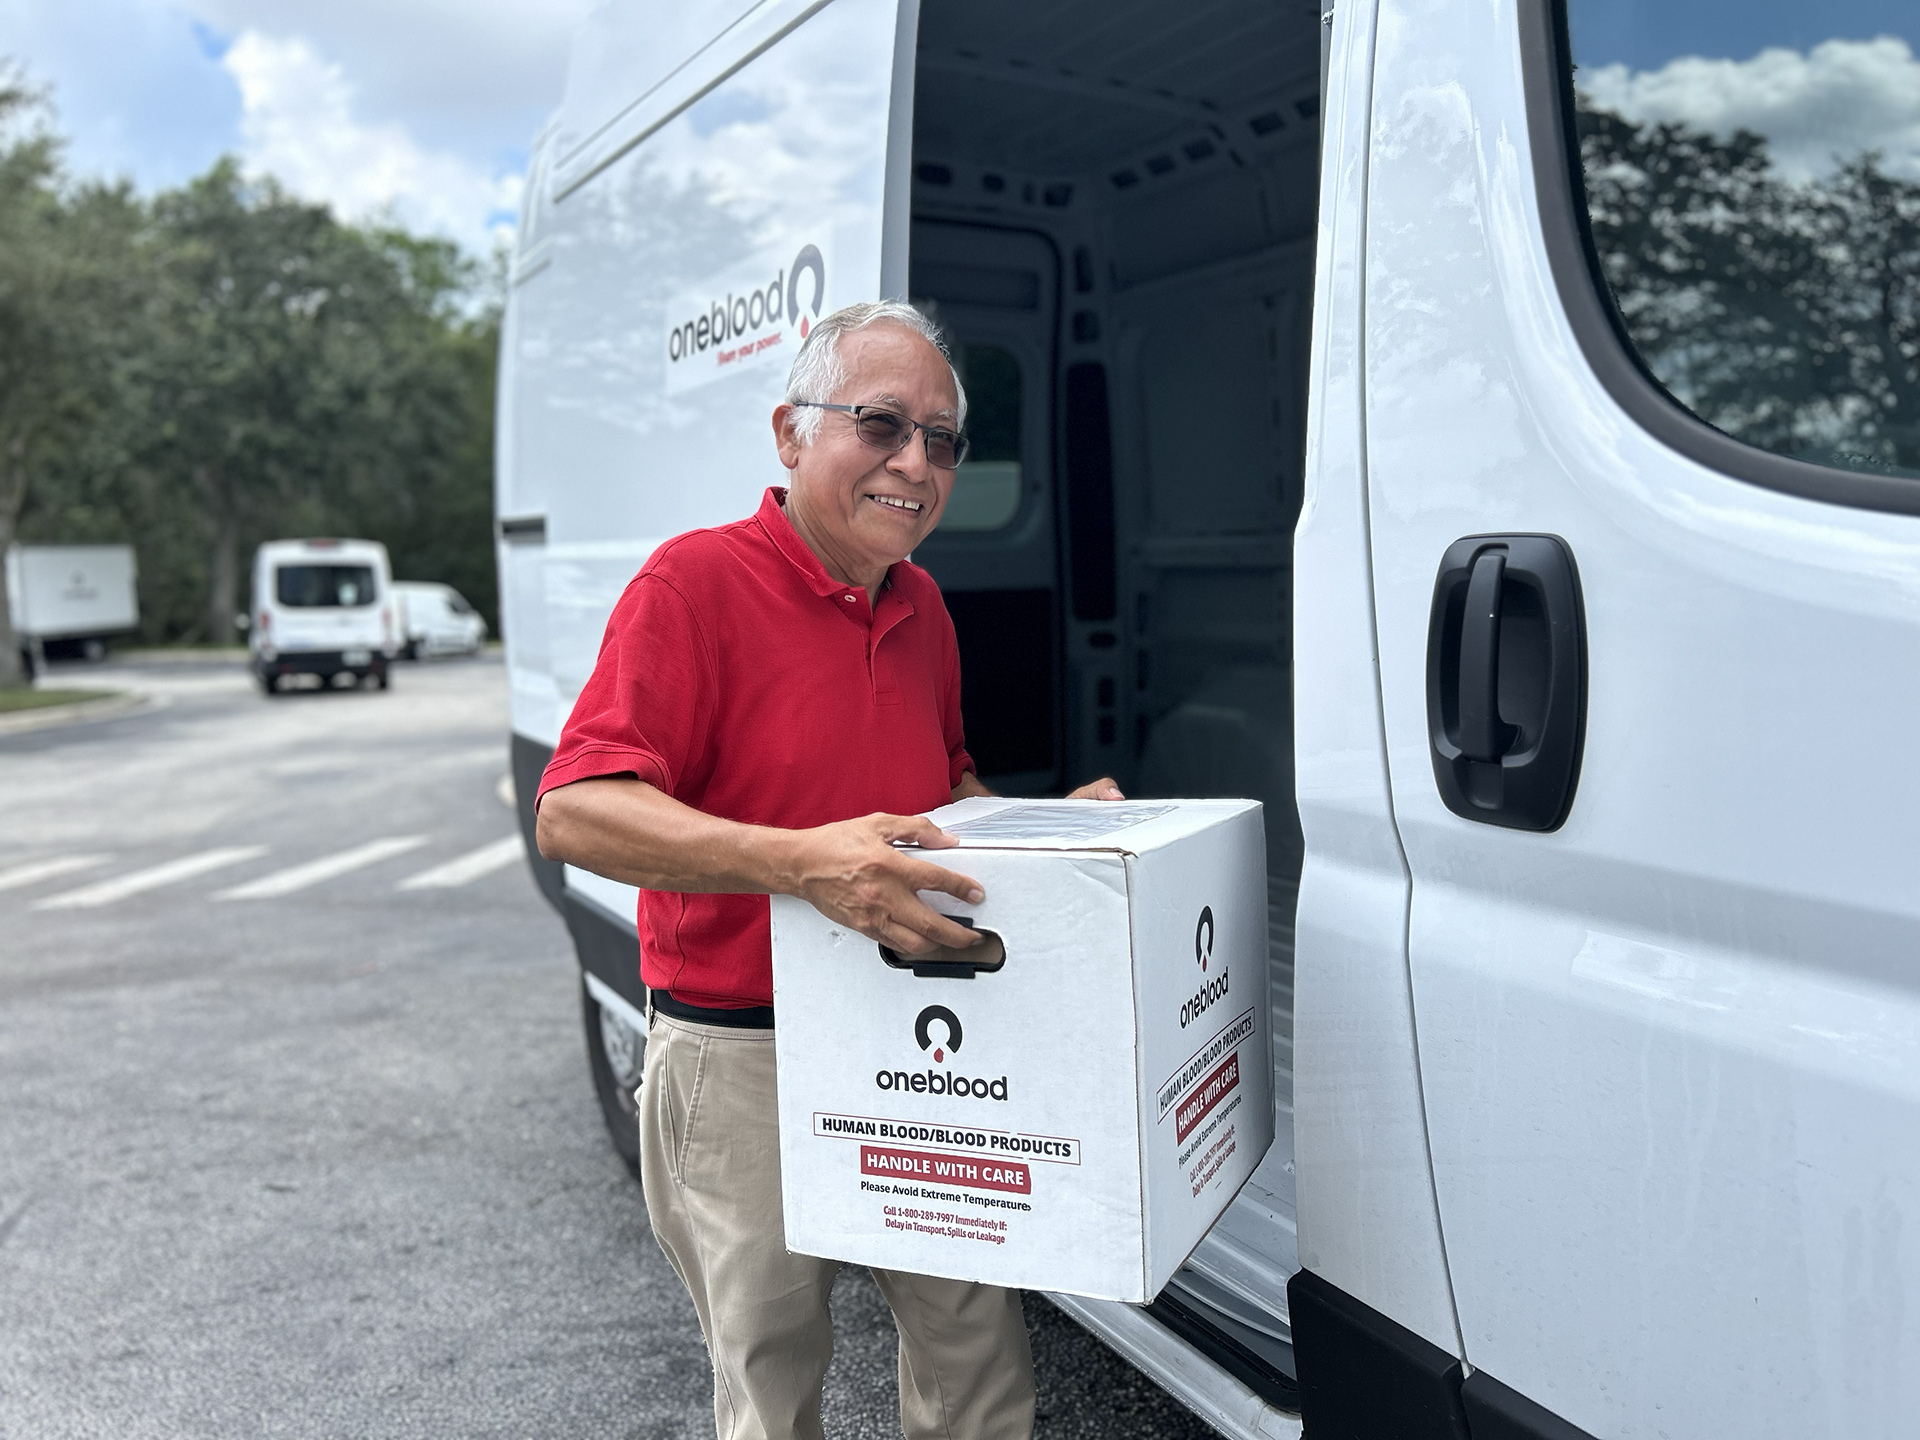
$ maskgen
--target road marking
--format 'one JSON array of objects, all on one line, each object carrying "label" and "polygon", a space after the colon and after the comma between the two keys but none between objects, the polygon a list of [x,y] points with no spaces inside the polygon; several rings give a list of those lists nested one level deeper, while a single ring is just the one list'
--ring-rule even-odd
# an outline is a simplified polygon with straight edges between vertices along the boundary
[{"label": "road marking", "polygon": [[384,838],[279,871],[216,894],[213,898],[219,900],[239,900],[281,897],[415,848],[425,843],[427,836],[404,836]]},{"label": "road marking", "polygon": [[0,891],[23,887],[61,875],[96,866],[112,857],[104,854],[64,856],[20,864],[0,872]]},{"label": "road marking", "polygon": [[504,867],[522,856],[524,848],[521,836],[512,835],[490,843],[475,850],[404,880],[397,888],[401,890],[460,887]]},{"label": "road marking", "polygon": [[517,803],[514,779],[510,773],[503,773],[496,782],[495,793],[500,802],[508,809],[517,809]]},{"label": "road marking", "polygon": [[215,848],[50,897],[37,903],[33,909],[90,908],[105,905],[147,891],[188,879],[265,854],[267,846],[252,846]]}]

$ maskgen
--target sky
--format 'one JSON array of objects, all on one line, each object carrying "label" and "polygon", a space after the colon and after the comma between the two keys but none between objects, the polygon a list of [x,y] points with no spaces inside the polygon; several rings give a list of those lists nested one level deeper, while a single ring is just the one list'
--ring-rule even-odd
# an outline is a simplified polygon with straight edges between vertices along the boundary
[{"label": "sky", "polygon": [[1766,135],[1775,170],[1785,178],[1804,183],[1868,148],[1881,151],[1885,170],[1908,181],[1920,180],[1920,0],[1567,0],[1579,86],[1591,100],[1636,120],[1679,121],[1724,137],[1740,127]]},{"label": "sky", "polygon": [[128,176],[145,191],[173,186],[203,171],[222,154],[238,155],[250,174],[271,174],[304,198],[329,203],[346,219],[390,217],[411,229],[448,236],[480,256],[513,230],[529,144],[562,95],[569,42],[592,0],[0,0],[0,53],[51,93],[71,172],[82,177]]},{"label": "sky", "polygon": [[[416,230],[445,235],[480,256],[512,233],[530,140],[560,101],[570,38],[595,0],[0,0],[0,51],[51,91],[73,174],[130,177],[147,192],[181,183],[227,153],[352,221],[385,216]],[[1920,0],[1568,0],[1581,84],[1593,98],[1636,119],[1680,120],[1723,134],[1740,125],[1766,133],[1781,172],[1802,180],[1865,148],[1879,148],[1892,173],[1920,182]]]}]

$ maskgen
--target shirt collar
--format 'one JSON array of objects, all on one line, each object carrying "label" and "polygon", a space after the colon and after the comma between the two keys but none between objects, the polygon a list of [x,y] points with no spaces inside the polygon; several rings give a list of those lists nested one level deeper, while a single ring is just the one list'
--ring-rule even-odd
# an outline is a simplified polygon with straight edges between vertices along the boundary
[{"label": "shirt collar", "polygon": [[[823,597],[836,597],[861,587],[848,585],[834,579],[791,523],[784,508],[788,492],[785,487],[774,486],[767,489],[756,518],[775,547],[793,564],[814,593]],[[892,589],[893,566],[882,584],[882,593]]]}]

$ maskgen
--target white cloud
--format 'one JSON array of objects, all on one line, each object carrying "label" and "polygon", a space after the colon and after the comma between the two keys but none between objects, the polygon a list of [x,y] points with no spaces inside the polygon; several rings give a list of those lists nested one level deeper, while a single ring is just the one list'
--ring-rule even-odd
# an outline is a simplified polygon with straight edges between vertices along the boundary
[{"label": "white cloud", "polygon": [[1621,63],[1580,71],[1579,87],[1594,102],[1634,120],[1679,121],[1724,137],[1740,127],[1766,135],[1777,172],[1798,182],[1825,173],[1864,150],[1880,149],[1888,172],[1920,182],[1920,63],[1905,39],[1883,37],[1868,41],[1829,40],[1802,54],[1789,49],[1769,48],[1745,61],[1682,56],[1657,70],[1633,72]]},{"label": "white cloud", "polygon": [[368,124],[355,116],[355,94],[340,66],[327,60],[303,37],[276,38],[249,29],[232,42],[220,62],[238,85],[242,103],[240,125],[242,158],[250,174],[271,175],[300,197],[330,204],[341,217],[356,220],[387,214],[409,228],[448,236],[479,255],[488,252],[496,238],[510,237],[523,178],[520,174],[497,174],[452,151],[426,149],[399,123]]},{"label": "white cloud", "polygon": [[[184,0],[196,17],[225,34],[300,35],[352,78],[356,115],[366,123],[402,122],[423,145],[465,153],[497,154],[501,150],[523,151],[559,99],[571,40],[593,0]],[[118,0],[122,3],[175,4],[181,0]]]}]

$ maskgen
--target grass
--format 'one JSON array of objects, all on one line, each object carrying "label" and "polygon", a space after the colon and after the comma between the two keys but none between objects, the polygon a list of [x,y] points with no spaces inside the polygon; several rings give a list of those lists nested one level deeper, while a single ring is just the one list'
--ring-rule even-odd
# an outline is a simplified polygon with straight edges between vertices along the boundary
[{"label": "grass", "polygon": [[42,689],[8,686],[0,688],[0,714],[106,698],[121,692],[97,689]]}]

